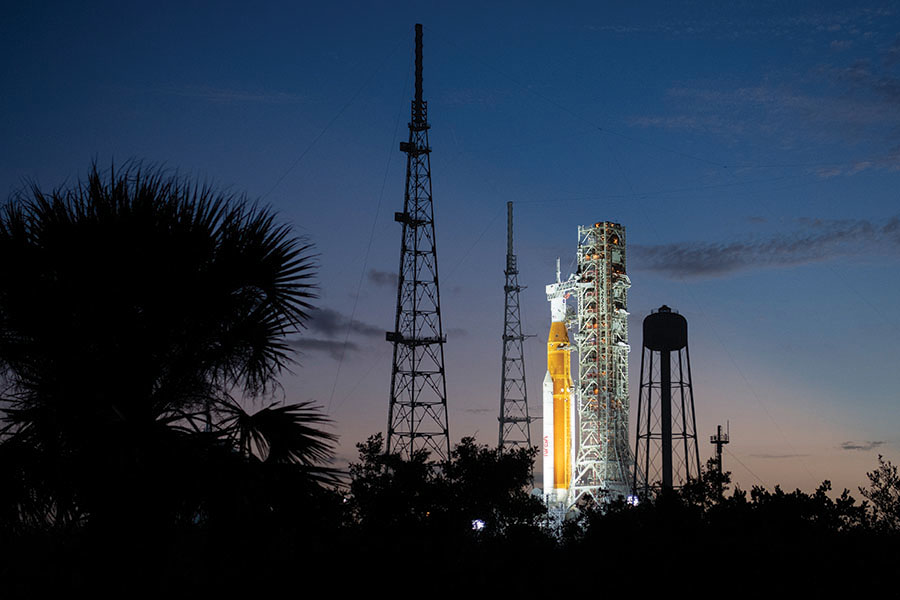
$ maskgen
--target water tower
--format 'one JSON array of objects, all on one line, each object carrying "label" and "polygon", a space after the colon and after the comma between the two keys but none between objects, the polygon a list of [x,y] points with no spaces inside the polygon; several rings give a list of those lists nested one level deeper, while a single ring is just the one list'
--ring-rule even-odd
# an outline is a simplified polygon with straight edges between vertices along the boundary
[{"label": "water tower", "polygon": [[638,402],[633,490],[636,495],[645,496],[653,490],[679,488],[690,479],[700,477],[700,467],[688,345],[687,320],[664,305],[644,319],[639,398]]}]

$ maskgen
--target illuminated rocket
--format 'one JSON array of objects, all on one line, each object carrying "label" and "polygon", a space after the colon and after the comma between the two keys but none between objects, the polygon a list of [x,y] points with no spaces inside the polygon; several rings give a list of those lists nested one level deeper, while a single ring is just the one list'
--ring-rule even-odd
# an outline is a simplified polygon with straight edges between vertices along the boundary
[{"label": "illuminated rocket", "polygon": [[[548,370],[544,380],[543,397],[543,455],[544,495],[549,506],[556,508],[573,506],[583,499],[599,502],[628,494],[635,477],[632,454],[628,444],[628,354],[627,291],[631,284],[625,270],[625,230],[620,224],[605,221],[578,227],[577,271],[561,282],[558,258],[556,282],[546,286],[547,298],[551,305],[551,325],[548,343]],[[577,351],[576,381],[573,385],[569,356],[572,351]],[[572,345],[568,336],[567,325],[573,328]],[[566,301],[571,298],[573,306],[567,308]]]},{"label": "illuminated rocket", "polygon": [[570,344],[565,322],[566,314],[565,294],[559,288],[559,269],[557,266],[557,285],[546,286],[551,305],[551,325],[548,341],[548,369],[543,382],[543,469],[544,491],[547,500],[551,502],[561,502],[565,500],[570,485],[572,470],[572,427],[574,406],[572,402],[573,382],[571,377]]}]

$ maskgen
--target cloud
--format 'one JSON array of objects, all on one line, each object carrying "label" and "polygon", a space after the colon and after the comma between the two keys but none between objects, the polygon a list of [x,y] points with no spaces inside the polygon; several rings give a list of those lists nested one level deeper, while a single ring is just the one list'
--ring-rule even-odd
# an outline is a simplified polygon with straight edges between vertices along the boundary
[{"label": "cloud", "polygon": [[879,156],[873,157],[869,159],[851,162],[847,164],[821,168],[817,170],[817,174],[823,178],[828,178],[843,175],[854,175],[861,172],[869,170],[883,170],[896,171],[900,170],[900,145]]},{"label": "cloud", "polygon": [[787,267],[825,261],[840,256],[858,256],[880,248],[895,252],[900,243],[900,217],[895,217],[880,225],[866,220],[800,220],[806,230],[788,234],[782,234],[763,239],[722,243],[687,242],[649,246],[635,245],[632,249],[632,269],[650,271],[677,278],[694,277],[719,277],[754,268]]},{"label": "cloud", "polygon": [[779,138],[783,146],[791,146],[791,138],[801,135],[821,140],[860,143],[874,139],[896,141],[891,131],[900,126],[900,115],[897,110],[897,81],[891,78],[878,78],[859,71],[860,66],[841,67],[819,67],[816,76],[838,89],[838,93],[830,95],[798,88],[796,83],[771,84],[767,83],[730,89],[707,89],[682,86],[669,89],[667,93],[674,111],[683,110],[663,117],[653,116],[632,117],[629,122],[642,126],[734,136],[755,133]]},{"label": "cloud", "polygon": [[[830,63],[810,64],[805,71],[786,70],[766,79],[746,85],[729,86],[720,81],[683,82],[667,90],[666,110],[660,114],[633,115],[627,119],[631,126],[716,135],[734,144],[746,145],[755,136],[769,138],[759,142],[788,149],[796,147],[801,139],[817,145],[839,144],[845,153],[848,147],[858,147],[864,158],[811,171],[823,177],[848,176],[871,170],[900,170],[900,76],[896,68],[900,60],[900,36],[885,39],[883,35],[867,38],[855,27],[843,26],[840,40],[830,36],[815,42],[815,46],[832,49]],[[823,32],[834,28],[834,23],[823,22],[815,26]],[[861,54],[872,58],[857,59]]]},{"label": "cloud", "polygon": [[396,288],[398,284],[398,274],[393,272],[380,271],[375,269],[371,269],[368,273],[368,280],[377,286],[391,287]]},{"label": "cloud", "polygon": [[310,319],[307,324],[310,331],[319,333],[329,336],[345,335],[349,327],[351,334],[374,338],[381,338],[384,334],[384,329],[353,319],[352,324],[348,317],[337,311],[325,308],[320,308],[311,312]]},{"label": "cloud", "polygon": [[349,326],[349,333],[357,337],[383,339],[384,331],[380,328],[355,320],[351,321],[347,316],[337,311],[325,308],[320,308],[312,311],[306,328],[312,333],[321,335],[331,339],[325,339],[313,337],[302,337],[289,341],[293,348],[303,351],[326,353],[336,360],[340,360],[347,352],[355,352],[361,349],[358,345],[346,339]]},{"label": "cloud", "polygon": [[340,360],[344,356],[346,352],[354,352],[359,350],[359,346],[351,342],[344,342],[333,340],[326,340],[311,338],[301,338],[290,341],[290,345],[296,349],[301,351],[305,351],[327,353],[335,360]]},{"label": "cloud", "polygon": [[754,454],[748,455],[754,458],[769,459],[783,459],[798,458],[808,456],[808,454],[802,454],[798,453],[794,454],[772,454],[762,453],[760,454]]},{"label": "cloud", "polygon": [[218,103],[243,103],[247,102],[277,104],[302,102],[305,98],[301,95],[282,92],[253,91],[205,86],[187,85],[189,86],[177,86],[161,88],[157,90],[161,94],[200,99]]},{"label": "cloud", "polygon": [[[834,79],[848,83],[858,91],[870,91],[877,94],[890,103],[896,105],[900,100],[900,79],[892,74],[884,72],[876,72],[877,66],[867,59],[860,59],[855,61],[848,67],[827,69]],[[892,51],[883,53],[883,62],[893,62]]]},{"label": "cloud", "polygon": [[898,35],[890,47],[885,50],[882,55],[882,59],[884,66],[889,68],[892,67],[900,62],[900,35]]},{"label": "cloud", "polygon": [[869,451],[885,444],[885,441],[875,441],[855,442],[847,441],[840,444],[840,448],[844,450],[859,451]]},{"label": "cloud", "polygon": [[699,115],[695,114],[689,115],[678,115],[661,117],[657,116],[643,116],[627,118],[630,124],[642,127],[655,127],[670,130],[682,130],[727,135],[738,135],[746,133],[746,126],[744,122],[720,115]]},{"label": "cloud", "polygon": [[836,31],[856,35],[870,28],[877,28],[895,12],[885,7],[873,8],[865,6],[843,6],[831,9],[820,8],[814,4],[805,9],[791,11],[790,15],[774,11],[761,12],[753,9],[758,3],[747,3],[748,11],[736,3],[724,4],[728,9],[720,9],[710,5],[703,5],[702,14],[691,10],[692,3],[676,3],[655,13],[655,18],[644,19],[639,25],[612,22],[608,21],[599,24],[587,23],[583,26],[590,31],[625,35],[644,34],[663,35],[675,37],[700,37],[704,39],[737,39],[746,38],[759,39],[768,38],[811,41],[822,35],[832,40]]}]

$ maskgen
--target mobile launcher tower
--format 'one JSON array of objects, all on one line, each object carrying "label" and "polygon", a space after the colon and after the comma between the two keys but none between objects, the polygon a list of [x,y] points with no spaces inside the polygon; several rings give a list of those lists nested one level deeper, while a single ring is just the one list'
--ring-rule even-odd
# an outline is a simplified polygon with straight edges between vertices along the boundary
[{"label": "mobile launcher tower", "polygon": [[[607,222],[578,227],[577,272],[562,281],[557,261],[557,282],[545,287],[551,307],[551,327],[548,342],[548,368],[543,387],[543,461],[544,493],[549,506],[564,510],[585,502],[603,503],[620,495],[627,498],[631,490],[633,461],[628,442],[628,372],[627,291],[631,283],[626,273],[625,230],[620,224]],[[573,384],[570,352],[577,352],[577,372]]]}]

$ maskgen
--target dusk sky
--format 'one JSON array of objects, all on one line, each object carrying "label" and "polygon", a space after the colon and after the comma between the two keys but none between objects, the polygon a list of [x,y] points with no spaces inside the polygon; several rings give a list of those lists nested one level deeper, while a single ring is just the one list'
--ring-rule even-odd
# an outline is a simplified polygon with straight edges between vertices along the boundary
[{"label": "dusk sky", "polygon": [[135,158],[267,203],[319,252],[319,309],[296,343],[301,354],[278,399],[315,402],[326,408],[340,437],[339,464],[355,458],[354,444],[387,427],[391,353],[383,332],[393,327],[401,231],[392,214],[402,209],[406,157],[397,149],[409,119],[415,22],[424,24],[424,97],[428,101],[451,437],[475,435],[480,442],[497,444],[505,250],[505,203],[513,200],[525,330],[531,415],[539,416],[550,314],[543,287],[554,279],[556,256],[567,274],[573,268],[577,226],[607,219],[627,228],[632,410],[636,409],[643,317],[665,303],[688,318],[701,459],[711,456],[710,434],[730,419],[732,439],[724,464],[744,489],[756,484],[811,490],[825,478],[856,493],[880,453],[898,462],[900,407],[900,11],[893,2],[641,2],[625,8],[616,3],[349,2],[81,3],[35,1],[5,6],[0,21],[0,191],[7,197],[31,180],[48,189],[73,183],[91,168]]}]

